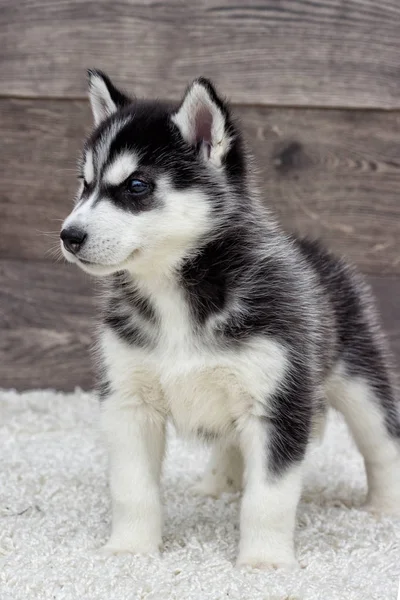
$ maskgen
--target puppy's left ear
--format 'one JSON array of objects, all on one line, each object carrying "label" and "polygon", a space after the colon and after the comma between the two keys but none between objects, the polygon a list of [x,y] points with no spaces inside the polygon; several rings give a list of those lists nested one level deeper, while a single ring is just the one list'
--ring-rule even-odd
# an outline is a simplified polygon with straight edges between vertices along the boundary
[{"label": "puppy's left ear", "polygon": [[210,81],[204,78],[199,78],[190,85],[179,108],[172,116],[172,121],[178,128],[184,140],[192,146],[198,149],[204,160],[208,161],[216,167],[220,167],[231,145],[233,132],[230,123],[229,108],[219,96]]},{"label": "puppy's left ear", "polygon": [[131,103],[131,99],[117,89],[106,74],[99,70],[93,69],[88,69],[88,76],[89,97],[91,105],[94,121],[96,127],[101,122],[120,108]]}]

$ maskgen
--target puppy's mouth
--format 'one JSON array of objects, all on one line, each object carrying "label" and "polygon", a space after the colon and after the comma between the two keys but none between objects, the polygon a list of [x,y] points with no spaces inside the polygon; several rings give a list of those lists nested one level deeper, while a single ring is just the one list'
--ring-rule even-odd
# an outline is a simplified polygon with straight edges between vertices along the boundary
[{"label": "puppy's mouth", "polygon": [[133,258],[138,254],[139,250],[140,249],[136,249],[120,264],[111,264],[111,265],[99,263],[91,261],[88,260],[75,255],[74,258],[79,262],[89,266],[108,267],[119,267],[122,265],[126,264],[129,260]]},{"label": "puppy's mouth", "polygon": [[76,264],[79,267],[90,274],[99,275],[106,275],[127,268],[130,262],[140,251],[139,249],[135,249],[125,260],[117,264],[105,264],[93,261],[87,259],[71,253],[64,249],[63,250],[64,255],[68,262]]},{"label": "puppy's mouth", "polygon": [[72,253],[67,250],[63,247],[62,250],[63,253],[68,262],[74,263],[79,265],[81,263],[90,266],[101,266],[100,263],[95,263],[97,262],[87,260]]},{"label": "puppy's mouth", "polygon": [[74,257],[80,262],[87,265],[93,265],[95,266],[100,264],[81,258],[77,256]]}]

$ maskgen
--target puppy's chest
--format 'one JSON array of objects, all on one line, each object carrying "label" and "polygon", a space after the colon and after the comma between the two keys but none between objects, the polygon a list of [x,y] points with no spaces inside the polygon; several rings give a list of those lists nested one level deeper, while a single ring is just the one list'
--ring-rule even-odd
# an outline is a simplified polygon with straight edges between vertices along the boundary
[{"label": "puppy's chest", "polygon": [[236,422],[248,408],[250,401],[244,383],[239,375],[232,366],[223,361],[218,362],[188,356],[174,362],[167,361],[159,371],[159,378],[165,402],[170,413],[178,429],[195,433],[217,435],[234,428]]},{"label": "puppy's chest", "polygon": [[141,372],[149,374],[149,382],[153,381],[154,387],[160,390],[163,404],[180,430],[195,433],[217,435],[233,429],[238,420],[248,413],[262,397],[270,383],[268,359],[271,355],[264,341],[251,349],[247,348],[240,350],[229,348],[216,341],[213,332],[212,322],[201,324],[195,321],[188,305],[180,290],[163,288],[162,293],[152,295],[154,312],[157,316],[156,334],[154,338],[154,343],[146,348],[133,349],[134,366]]},{"label": "puppy's chest", "polygon": [[177,427],[182,431],[214,435],[232,428],[235,421],[244,410],[245,398],[245,386],[238,371],[238,366],[229,351],[225,351],[216,343],[210,323],[198,324],[191,311],[189,303],[184,300],[181,293],[165,294],[156,309],[160,317],[160,335],[155,354],[159,357],[158,366],[160,383],[168,409]]},{"label": "puppy's chest", "polygon": [[275,379],[277,372],[273,364],[268,364],[268,355],[259,352],[226,350],[214,348],[210,350],[182,345],[182,347],[175,347],[174,351],[167,354],[156,356],[155,366],[164,402],[178,429],[182,432],[193,433],[209,437],[229,434],[237,428],[241,420],[250,414],[265,410],[265,392],[276,385]]}]

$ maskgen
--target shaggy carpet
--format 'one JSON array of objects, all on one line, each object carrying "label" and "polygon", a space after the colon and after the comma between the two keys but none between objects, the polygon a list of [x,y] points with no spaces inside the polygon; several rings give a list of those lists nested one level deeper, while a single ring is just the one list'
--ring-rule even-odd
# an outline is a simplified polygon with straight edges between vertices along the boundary
[{"label": "shaggy carpet", "polygon": [[366,489],[362,460],[349,437],[343,422],[337,415],[331,415],[323,444],[314,449],[309,460],[303,497],[299,508],[296,533],[297,553],[303,568],[291,573],[241,570],[234,566],[239,534],[238,527],[239,496],[226,494],[219,500],[197,497],[190,488],[201,475],[208,452],[204,447],[177,439],[173,431],[169,431],[169,447],[163,475],[165,514],[164,549],[160,557],[104,556],[96,550],[106,541],[110,526],[110,502],[106,476],[107,460],[97,429],[98,404],[94,396],[77,390],[74,394],[37,391],[20,394],[13,391],[0,392],[0,446],[0,600],[54,599],[59,600],[135,600],[204,600],[236,599],[247,600],[397,600],[400,571],[400,521],[384,517],[377,519],[361,508]]}]

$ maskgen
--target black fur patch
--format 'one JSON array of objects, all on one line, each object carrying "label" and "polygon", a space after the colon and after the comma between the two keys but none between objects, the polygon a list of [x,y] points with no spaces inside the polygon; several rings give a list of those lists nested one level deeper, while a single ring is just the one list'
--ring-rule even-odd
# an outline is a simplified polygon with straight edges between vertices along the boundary
[{"label": "black fur patch", "polygon": [[150,342],[145,332],[133,324],[130,316],[116,315],[106,315],[103,322],[110,327],[123,341],[132,346],[144,347],[149,345]]},{"label": "black fur patch", "polygon": [[104,401],[105,400],[110,396],[111,392],[111,387],[109,382],[108,381],[104,381],[97,384],[97,391],[100,402]]},{"label": "black fur patch", "polygon": [[200,427],[199,427],[196,432],[197,436],[206,442],[209,443],[215,442],[218,438],[219,437],[217,433],[213,431],[205,429],[206,428]]},{"label": "black fur patch", "polygon": [[[148,330],[145,331],[141,325],[141,320],[147,321],[154,329],[156,335],[158,328],[157,316],[149,299],[140,293],[135,283],[126,272],[119,272],[109,277],[106,284],[107,302],[103,310],[103,323],[108,326],[124,341],[131,346],[146,347],[151,347],[153,343],[149,336]],[[135,316],[139,317],[135,321]]]},{"label": "black fur patch", "polygon": [[[113,290],[118,292],[116,297],[116,301],[122,304],[125,303],[140,314],[145,319],[155,323],[156,321],[156,315],[152,305],[151,305],[150,300],[143,295],[138,289],[133,280],[124,272],[118,272],[112,276],[113,278]],[[115,304],[110,302],[110,309],[115,309]]]},{"label": "black fur patch", "polygon": [[314,388],[315,383],[305,367],[299,361],[292,361],[285,381],[281,388],[268,400],[268,404],[271,408],[271,414],[265,419],[269,434],[267,453],[268,457],[268,470],[274,475],[279,475],[294,463],[302,461],[305,455],[310,435],[314,408],[318,403],[315,398],[316,392]]},{"label": "black fur patch", "polygon": [[229,269],[235,241],[227,235],[222,239],[208,243],[193,257],[184,262],[179,273],[180,281],[186,293],[186,297],[192,312],[195,322],[203,325],[207,318],[224,308],[227,296],[227,291],[230,281]]},{"label": "black fur patch", "polygon": [[290,299],[299,298],[304,294],[301,288],[296,289],[298,283],[293,273],[291,278],[284,260],[265,257],[263,261],[250,263],[249,252],[260,232],[250,231],[244,226],[228,230],[217,239],[204,245],[195,256],[190,258],[183,264],[179,274],[195,323],[202,324],[213,314],[220,313],[229,305],[229,301],[233,298],[240,307],[240,314],[227,312],[227,316],[216,329],[217,338],[223,343],[239,343],[258,335],[267,335],[291,345],[298,343],[302,346],[308,335],[310,325],[309,316],[305,313],[301,302],[297,303]]}]

